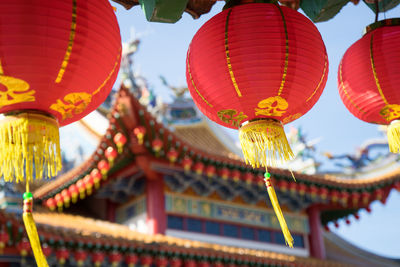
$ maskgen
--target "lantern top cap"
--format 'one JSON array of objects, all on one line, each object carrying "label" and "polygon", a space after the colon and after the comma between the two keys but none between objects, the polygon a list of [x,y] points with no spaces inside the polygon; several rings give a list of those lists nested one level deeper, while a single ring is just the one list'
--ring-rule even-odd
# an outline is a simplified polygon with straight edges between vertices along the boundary
[{"label": "lantern top cap", "polygon": [[367,26],[364,30],[363,35],[372,32],[372,31],[385,26],[400,26],[400,18],[389,18],[391,19],[387,19],[375,22]]}]

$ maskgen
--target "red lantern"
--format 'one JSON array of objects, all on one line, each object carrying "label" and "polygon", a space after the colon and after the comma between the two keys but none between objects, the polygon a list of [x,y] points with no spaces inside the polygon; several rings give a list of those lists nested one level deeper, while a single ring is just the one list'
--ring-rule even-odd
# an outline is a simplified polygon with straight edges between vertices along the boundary
[{"label": "red lantern", "polygon": [[[107,178],[107,174],[110,168],[110,167],[109,163],[105,160],[101,160],[98,164],[97,166],[101,173],[104,180],[108,179]],[[96,181],[98,182],[96,188],[98,188],[99,182],[100,181],[99,179],[97,180],[95,180],[95,187],[96,185]],[[96,174],[95,173],[93,177],[96,179],[98,178],[98,175]],[[94,170],[96,170],[95,168],[92,172],[92,174]]]},{"label": "red lantern", "polygon": [[105,152],[105,156],[109,162],[110,163],[110,167],[112,167],[115,159],[117,156],[117,152],[114,148],[110,146],[110,147],[107,148]]},{"label": "red lantern", "polygon": [[143,126],[140,126],[136,127],[133,131],[133,132],[137,138],[140,145],[143,144],[143,140],[146,133],[146,128]]},{"label": "red lantern", "polygon": [[334,204],[335,203],[339,200],[339,195],[340,195],[339,191],[335,190],[333,190],[329,193],[331,193],[331,200]]},{"label": "red lantern", "polygon": [[92,191],[94,183],[93,177],[90,174],[86,175],[83,179],[84,185],[85,183],[85,187],[87,194],[87,195],[91,195],[92,193]]},{"label": "red lantern", "polygon": [[184,267],[196,267],[197,265],[196,261],[192,259],[188,259],[184,261]]},{"label": "red lantern", "polygon": [[70,186],[68,190],[70,193],[72,199],[72,203],[76,203],[77,202],[78,192],[79,192],[77,186],[74,184],[70,185]]},{"label": "red lantern", "polygon": [[138,257],[134,254],[130,254],[125,257],[125,262],[127,263],[128,267],[134,267],[138,261]]},{"label": "red lantern", "polygon": [[400,39],[400,19],[390,19],[377,22],[367,27],[366,34],[346,51],[339,66],[338,77],[339,91],[342,101],[350,112],[358,118],[366,122],[388,125],[388,138],[390,151],[396,153],[400,151],[400,95],[398,94],[400,81],[400,49],[399,45]]},{"label": "red lantern", "polygon": [[210,178],[214,176],[216,172],[216,170],[215,166],[211,165],[209,165],[208,167],[207,165],[206,171],[206,175]]},{"label": "red lantern", "polygon": [[[1,136],[8,136],[0,139],[0,168],[6,181],[23,180],[32,181],[33,177],[42,177],[46,172],[49,177],[56,175],[61,168],[58,127],[77,121],[98,107],[107,97],[117,76],[120,61],[121,47],[119,28],[115,15],[108,1],[99,1],[95,0],[62,2],[56,1],[35,1],[30,3],[31,6],[40,6],[40,8],[26,8],[26,2],[21,0],[2,0],[0,6],[0,15],[4,20],[1,25],[2,39],[0,47],[0,110],[6,117],[0,124]],[[32,168],[33,160],[41,163]]]},{"label": "red lantern", "polygon": [[361,195],[362,199],[363,205],[367,205],[369,203],[370,197],[370,193],[366,191],[364,191],[364,193],[363,191]]},{"label": "red lantern", "polygon": [[114,251],[110,254],[109,259],[113,267],[117,267],[121,261],[122,259],[122,255],[118,251]]},{"label": "red lantern", "polygon": [[311,197],[311,198],[315,199],[317,195],[318,191],[318,189],[315,185],[311,185],[309,188],[310,193]]},{"label": "red lantern", "polygon": [[323,187],[321,187],[319,191],[319,194],[322,200],[326,200],[328,196],[329,192],[329,190],[327,188]]},{"label": "red lantern", "polygon": [[[92,178],[95,188],[98,189],[100,186],[100,181],[102,177],[103,177],[104,180],[104,176],[102,176],[102,175],[99,171],[99,170],[95,168],[91,171],[90,175]],[[107,161],[106,163],[108,164]],[[101,167],[103,167],[102,165]]]},{"label": "red lantern", "polygon": [[123,150],[123,148],[127,141],[127,138],[122,133],[118,132],[114,137],[114,139],[113,139],[115,144],[117,145],[118,153],[121,154]]},{"label": "red lantern", "polygon": [[357,192],[353,192],[351,195],[352,203],[353,206],[357,206],[359,202],[360,196],[361,195]]},{"label": "red lantern", "polygon": [[254,177],[253,173],[249,172],[247,172],[246,174],[245,172],[244,179],[247,184],[251,184],[254,178]]},{"label": "red lantern", "polygon": [[233,170],[231,174],[232,174],[232,177],[235,182],[238,182],[239,181],[241,176],[241,172],[240,171],[236,169],[237,170]]},{"label": "red lantern", "polygon": [[19,249],[20,254],[22,257],[26,257],[31,250],[31,247],[28,239],[27,238],[23,238],[17,246],[18,251]]},{"label": "red lantern", "polygon": [[312,22],[300,13],[284,6],[262,3],[252,3],[234,6],[218,14],[203,25],[193,38],[187,53],[186,76],[189,90],[196,104],[203,113],[212,120],[226,127],[240,129],[239,134],[246,162],[255,167],[275,164],[276,159],[288,160],[294,157],[285,136],[282,125],[301,117],[315,104],[322,92],[326,82],[328,70],[328,61],[324,44],[320,34]]},{"label": "red lantern", "polygon": [[92,259],[94,263],[94,264],[96,267],[100,267],[102,263],[104,260],[105,256],[103,252],[97,251],[92,254]]},{"label": "red lantern", "polygon": [[175,163],[177,159],[179,154],[178,153],[174,148],[173,148],[169,150],[167,154],[167,158],[168,158],[171,164]]},{"label": "red lantern", "polygon": [[84,199],[85,197],[85,193],[86,189],[85,184],[83,180],[84,179],[81,179],[77,181],[76,184],[77,187],[79,192],[80,199]]},{"label": "red lantern", "polygon": [[347,205],[350,194],[346,191],[342,191],[340,194],[340,200],[342,204],[342,205],[346,206]]},{"label": "red lantern", "polygon": [[181,267],[182,265],[182,260],[178,258],[175,257],[171,259],[170,262],[170,266],[173,267]]},{"label": "red lantern", "polygon": [[153,259],[150,255],[145,255],[140,258],[141,266],[146,267],[150,267],[151,263],[152,265]]},{"label": "red lantern", "polygon": [[55,200],[53,199],[55,198],[50,198],[46,200],[46,206],[52,211],[54,211],[56,207],[57,204]]},{"label": "red lantern", "polygon": [[159,153],[163,146],[163,144],[162,140],[161,140],[157,138],[156,140],[155,138],[152,142],[152,148],[153,150],[156,154],[157,157]]},{"label": "red lantern", "polygon": [[60,211],[61,212],[63,208],[63,204],[64,202],[62,197],[60,193],[56,194],[54,198],[56,202],[57,208],[58,206],[58,211]]},{"label": "red lantern", "polygon": [[74,255],[75,259],[77,263],[77,266],[82,267],[80,266],[84,266],[84,264],[87,258],[87,252],[83,250],[79,249],[81,250],[77,250]]},{"label": "red lantern", "polygon": [[61,194],[65,207],[69,207],[71,199],[71,195],[68,189],[63,189],[65,190],[62,190]]},{"label": "red lantern", "polygon": [[186,172],[190,171],[191,167],[193,163],[194,162],[190,159],[192,158],[186,157],[182,160],[182,164],[185,172]]},{"label": "red lantern", "polygon": [[230,170],[226,167],[223,167],[221,170],[221,175],[222,179],[227,180],[230,174]]},{"label": "red lantern", "polygon": [[194,167],[194,172],[195,170],[196,174],[201,175],[203,174],[204,168],[204,164],[201,162],[197,162]]},{"label": "red lantern", "polygon": [[3,254],[4,248],[6,247],[8,240],[9,242],[9,237],[8,233],[3,230],[0,233],[0,254]]},{"label": "red lantern", "polygon": [[291,193],[291,194],[295,194],[296,193],[298,188],[297,183],[293,182],[292,181],[289,185],[289,189]]},{"label": "red lantern", "polygon": [[69,256],[69,251],[65,248],[60,248],[60,249],[56,251],[56,257],[60,265],[64,265]]},{"label": "red lantern", "polygon": [[159,267],[166,267],[168,264],[168,259],[162,256],[160,257],[158,257],[155,262],[156,266]]},{"label": "red lantern", "polygon": [[44,243],[42,246],[42,250],[45,257],[48,258],[52,253],[52,249],[48,244]]},{"label": "red lantern", "polygon": [[279,180],[278,186],[279,188],[282,192],[286,192],[288,190],[289,184],[286,180],[281,180],[280,182]]}]

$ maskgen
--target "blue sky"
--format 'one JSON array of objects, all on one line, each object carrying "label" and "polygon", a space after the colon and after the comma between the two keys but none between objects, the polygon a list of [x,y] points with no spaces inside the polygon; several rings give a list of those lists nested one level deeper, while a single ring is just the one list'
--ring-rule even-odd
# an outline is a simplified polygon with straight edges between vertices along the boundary
[{"label": "blue sky", "polygon": [[[308,139],[322,138],[317,147],[319,153],[328,151],[334,154],[353,153],[358,146],[366,140],[380,136],[376,126],[362,122],[351,115],[343,105],[338,94],[336,81],[338,64],[346,49],[361,37],[364,27],[374,21],[374,13],[361,2],[356,6],[349,2],[336,17],[328,22],[316,24],[326,44],[330,65],[330,70],[327,85],[319,101],[310,112],[292,124],[296,127],[301,126],[307,135]],[[136,66],[142,75],[147,78],[155,92],[162,96],[164,100],[170,100],[169,92],[160,82],[159,75],[165,76],[170,84],[177,86],[186,86],[185,75],[185,61],[187,48],[193,36],[202,24],[222,9],[223,1],[217,3],[209,14],[203,15],[199,20],[193,20],[191,16],[185,13],[180,21],[175,24],[148,23],[140,8],[136,6],[127,12],[122,6],[114,4],[117,8],[117,15],[121,30],[122,40],[126,41],[130,38],[132,27],[142,41],[135,59]],[[358,222],[351,218],[352,223],[348,226],[344,222],[340,222],[340,228],[332,230],[363,248],[382,255],[400,258],[400,251],[398,243],[400,236],[400,214],[399,210],[400,202],[400,192],[392,192],[385,206],[377,202],[372,204],[372,213],[360,212],[361,218]],[[400,17],[400,7],[396,7],[393,11],[387,12],[386,17]],[[381,15],[380,20],[385,16]]]}]

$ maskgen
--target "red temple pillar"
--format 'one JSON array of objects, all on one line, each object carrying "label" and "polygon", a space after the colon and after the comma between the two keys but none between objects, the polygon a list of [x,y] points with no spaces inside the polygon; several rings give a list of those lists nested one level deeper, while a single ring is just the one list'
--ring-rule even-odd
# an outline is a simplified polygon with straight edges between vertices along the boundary
[{"label": "red temple pillar", "polygon": [[146,183],[146,195],[147,217],[147,225],[149,234],[165,234],[166,228],[166,217],[165,206],[164,185],[163,178],[160,174],[156,179],[151,179],[147,178]]},{"label": "red temple pillar", "polygon": [[324,242],[323,240],[321,223],[320,218],[320,211],[317,206],[312,206],[307,209],[307,213],[309,218],[310,234],[309,233],[310,252],[311,256],[320,259],[324,259],[326,258]]}]

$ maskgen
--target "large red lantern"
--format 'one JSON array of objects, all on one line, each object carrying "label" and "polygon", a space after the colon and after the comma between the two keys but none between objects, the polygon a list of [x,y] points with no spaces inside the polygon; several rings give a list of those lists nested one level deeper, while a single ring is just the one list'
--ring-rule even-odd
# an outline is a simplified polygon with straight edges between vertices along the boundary
[{"label": "large red lantern", "polygon": [[[326,83],[328,71],[328,60],[325,47],[320,34],[312,22],[297,11],[277,4],[260,3],[237,4],[216,15],[202,26],[193,38],[187,53],[186,76],[189,90],[197,106],[207,117],[221,125],[239,130],[239,137],[246,162],[255,167],[275,165],[280,160],[285,161],[290,160],[293,156],[282,126],[300,117],[310,110],[319,98]],[[269,194],[288,244],[292,246],[293,240],[288,231],[273,189],[269,173],[265,177]]]},{"label": "large red lantern", "polygon": [[55,176],[61,169],[61,159],[58,128],[80,119],[98,107],[107,97],[117,76],[121,52],[121,42],[118,24],[113,10],[107,0],[87,0],[83,1],[73,0],[60,1],[40,0],[25,1],[21,0],[1,0],[0,6],[0,112],[4,117],[0,122],[0,174],[6,181],[27,182],[27,192],[24,196],[24,211],[23,218],[38,267],[48,265],[40,247],[40,243],[32,216],[32,195],[29,191],[28,183],[36,179]]},{"label": "large red lantern", "polygon": [[400,89],[400,50],[400,19],[390,19],[377,22],[367,27],[366,34],[346,51],[339,66],[338,77],[339,93],[344,104],[351,113],[358,118],[366,122],[379,124],[388,125],[388,138],[390,151],[396,153],[400,152],[400,94],[398,93]]}]

